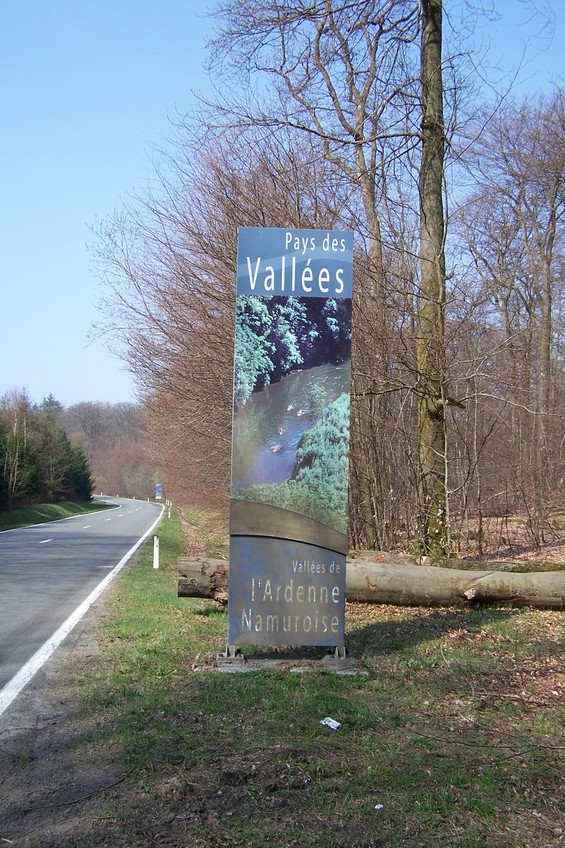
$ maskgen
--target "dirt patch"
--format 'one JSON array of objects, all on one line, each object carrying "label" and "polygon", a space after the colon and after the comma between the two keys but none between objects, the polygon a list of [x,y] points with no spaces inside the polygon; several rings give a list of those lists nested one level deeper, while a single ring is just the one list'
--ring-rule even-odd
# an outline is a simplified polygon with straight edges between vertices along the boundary
[{"label": "dirt patch", "polygon": [[16,845],[22,848],[48,848],[87,845],[89,834],[99,830],[99,823],[93,812],[100,804],[100,797],[125,778],[119,752],[107,745],[99,751],[89,747],[87,753],[81,743],[81,728],[73,719],[76,709],[76,673],[78,669],[98,660],[102,647],[97,637],[97,624],[105,612],[102,598],[90,611],[0,719],[0,846]]}]

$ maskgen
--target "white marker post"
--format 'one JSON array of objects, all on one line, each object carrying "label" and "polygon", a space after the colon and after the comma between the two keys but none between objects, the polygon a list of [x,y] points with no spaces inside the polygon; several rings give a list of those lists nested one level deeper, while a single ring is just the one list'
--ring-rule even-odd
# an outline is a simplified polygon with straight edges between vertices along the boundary
[{"label": "white marker post", "polygon": [[159,539],[157,535],[154,538],[153,566],[154,570],[159,568]]}]

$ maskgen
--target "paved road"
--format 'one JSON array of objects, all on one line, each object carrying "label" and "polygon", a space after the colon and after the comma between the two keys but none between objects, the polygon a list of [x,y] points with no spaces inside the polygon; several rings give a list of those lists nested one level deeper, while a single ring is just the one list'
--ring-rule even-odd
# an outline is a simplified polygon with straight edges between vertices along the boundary
[{"label": "paved road", "polygon": [[11,531],[0,533],[0,690],[9,681],[109,573],[154,523],[161,513],[161,507],[147,502],[108,498],[117,508]]}]

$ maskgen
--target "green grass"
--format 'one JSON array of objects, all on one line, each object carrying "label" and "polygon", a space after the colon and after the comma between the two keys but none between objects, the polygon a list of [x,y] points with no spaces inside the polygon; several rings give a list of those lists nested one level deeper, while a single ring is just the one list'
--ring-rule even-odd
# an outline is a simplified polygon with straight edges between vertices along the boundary
[{"label": "green grass", "polygon": [[75,502],[69,501],[53,504],[43,504],[17,509],[0,511],[0,531],[18,528],[41,523],[63,519],[75,515],[113,508],[111,505],[97,501],[87,502]]},{"label": "green grass", "polygon": [[[111,589],[101,638],[105,647],[102,657],[74,670],[83,705],[81,731],[72,736],[86,758],[112,750],[129,776],[94,811],[98,827],[85,844],[135,846],[266,846],[336,848],[447,846],[454,848],[539,848],[561,844],[565,827],[562,792],[563,700],[565,693],[562,658],[563,613],[520,609],[434,609],[347,605],[347,648],[367,668],[368,676],[342,677],[321,671],[300,674],[275,671],[223,675],[216,670],[215,655],[226,644],[226,612],[211,601],[176,598],[176,562],[182,551],[182,532],[176,513],[159,526],[161,569],[152,569],[152,546],[147,546]],[[343,723],[336,733],[319,725],[328,714]]]}]

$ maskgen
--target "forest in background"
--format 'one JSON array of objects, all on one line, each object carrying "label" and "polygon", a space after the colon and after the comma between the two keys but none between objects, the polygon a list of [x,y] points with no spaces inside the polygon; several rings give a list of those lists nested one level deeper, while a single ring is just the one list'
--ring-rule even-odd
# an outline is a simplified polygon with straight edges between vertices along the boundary
[{"label": "forest in background", "polygon": [[[106,329],[114,330],[144,396],[149,432],[167,488],[175,500],[228,506],[230,467],[237,226],[350,229],[355,233],[349,520],[351,546],[391,549],[419,538],[430,517],[426,487],[434,476],[445,492],[444,513],[450,552],[464,548],[483,553],[483,524],[489,517],[519,515],[533,545],[552,539],[555,511],[563,510],[564,450],[564,259],[565,90],[558,80],[550,90],[516,98],[507,79],[487,77],[488,63],[472,40],[482,12],[468,3],[468,17],[456,21],[454,10],[444,32],[442,114],[428,114],[422,72],[424,22],[419,10],[441,12],[440,2],[278,3],[224,2],[218,11],[218,33],[209,50],[212,79],[227,95],[180,118],[169,150],[162,151],[152,186],[100,226],[93,252],[106,288]],[[424,288],[422,234],[422,166],[426,129],[434,122],[440,131],[445,227],[437,290]],[[436,465],[424,476],[423,431],[433,424],[435,438],[425,448]]]},{"label": "forest in background", "polygon": [[38,503],[47,503],[65,500],[90,500],[94,492],[140,498],[154,497],[155,473],[146,456],[143,411],[132,403],[112,404],[97,402],[85,402],[65,407],[51,395],[38,404],[33,404],[24,390],[9,392],[0,399],[0,508],[5,509]]}]

